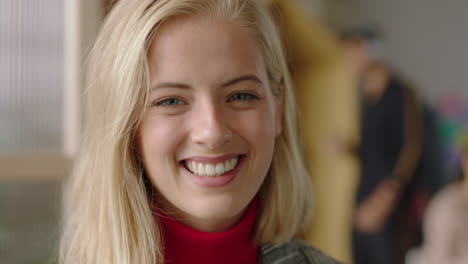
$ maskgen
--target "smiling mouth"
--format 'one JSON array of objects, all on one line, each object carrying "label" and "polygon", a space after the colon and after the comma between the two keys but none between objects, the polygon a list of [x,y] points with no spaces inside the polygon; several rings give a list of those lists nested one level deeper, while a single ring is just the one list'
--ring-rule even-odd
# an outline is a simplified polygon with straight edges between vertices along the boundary
[{"label": "smiling mouth", "polygon": [[194,161],[181,161],[186,169],[193,174],[199,176],[210,177],[221,176],[226,174],[234,170],[238,165],[243,157],[243,154],[238,156],[230,159],[223,162],[215,163],[216,164],[210,163],[206,163]]}]

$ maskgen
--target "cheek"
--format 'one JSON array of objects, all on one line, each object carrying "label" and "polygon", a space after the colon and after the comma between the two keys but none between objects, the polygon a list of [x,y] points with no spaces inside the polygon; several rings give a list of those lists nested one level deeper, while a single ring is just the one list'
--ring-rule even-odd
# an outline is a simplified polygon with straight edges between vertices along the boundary
[{"label": "cheek", "polygon": [[146,117],[142,122],[139,131],[139,145],[140,153],[144,156],[142,157],[146,162],[145,166],[148,170],[152,167],[152,163],[161,160],[174,159],[174,152],[180,138],[180,133],[181,131],[180,126],[175,120],[171,120],[164,118]]},{"label": "cheek", "polygon": [[241,137],[245,139],[255,148],[258,155],[270,156],[266,153],[272,152],[276,136],[276,120],[273,113],[270,108],[266,107],[265,108],[247,112],[245,113],[239,118],[237,123],[233,125],[241,136]]}]

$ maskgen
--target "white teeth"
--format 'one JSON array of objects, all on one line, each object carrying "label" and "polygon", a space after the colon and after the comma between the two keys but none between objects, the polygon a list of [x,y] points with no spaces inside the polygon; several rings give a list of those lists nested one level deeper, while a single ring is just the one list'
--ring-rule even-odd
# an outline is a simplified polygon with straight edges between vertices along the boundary
[{"label": "white teeth", "polygon": [[215,166],[211,164],[206,164],[205,167],[205,175],[206,173],[208,177],[209,176],[215,175]]},{"label": "white teeth", "polygon": [[216,165],[215,170],[216,174],[220,175],[225,171],[224,169],[224,165],[223,163],[219,163],[217,164]]},{"label": "white teeth", "polygon": [[215,164],[204,163],[200,163],[192,161],[186,163],[187,168],[194,174],[200,176],[206,176],[210,177],[222,175],[234,169],[238,163],[238,157],[236,157],[232,159],[227,161]]},{"label": "white teeth", "polygon": [[198,167],[194,165],[196,164],[193,162],[189,162],[188,164],[189,170],[196,173],[198,171]]},{"label": "white teeth", "polygon": [[200,163],[199,165],[198,163],[198,167],[197,165],[198,169],[197,174],[200,175],[204,175],[205,173],[205,167],[204,165]]}]

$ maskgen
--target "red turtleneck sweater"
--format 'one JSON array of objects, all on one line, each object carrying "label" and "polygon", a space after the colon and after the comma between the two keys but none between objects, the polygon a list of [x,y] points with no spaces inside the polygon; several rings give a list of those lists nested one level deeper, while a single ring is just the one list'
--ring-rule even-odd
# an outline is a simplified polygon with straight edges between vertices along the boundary
[{"label": "red turtleneck sweater", "polygon": [[200,231],[187,226],[183,224],[159,210],[159,220],[161,224],[162,232],[162,236],[164,240],[164,257],[165,263],[176,264],[198,263],[209,264],[236,264],[240,263],[251,264],[257,263],[257,255],[258,247],[253,241],[253,233],[258,211],[258,200],[254,199],[243,217],[237,225],[230,229],[224,232],[214,233]]}]

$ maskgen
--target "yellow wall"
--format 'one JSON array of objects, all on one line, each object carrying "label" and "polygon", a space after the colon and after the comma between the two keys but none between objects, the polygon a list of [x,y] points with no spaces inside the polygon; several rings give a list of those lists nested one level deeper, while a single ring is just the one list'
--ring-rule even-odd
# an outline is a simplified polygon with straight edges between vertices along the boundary
[{"label": "yellow wall", "polygon": [[312,178],[315,201],[314,219],[307,237],[308,242],[341,261],[351,263],[351,227],[355,193],[358,178],[358,166],[356,158],[346,149],[346,145],[356,145],[358,141],[358,107],[357,96],[351,76],[346,70],[342,57],[339,43],[335,36],[311,17],[304,14],[294,1],[286,0],[273,0],[268,2],[281,26],[285,40],[291,72],[296,88],[296,94],[300,109],[299,128],[305,144],[306,161]]}]

